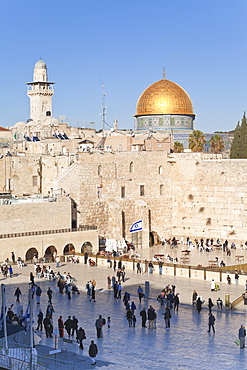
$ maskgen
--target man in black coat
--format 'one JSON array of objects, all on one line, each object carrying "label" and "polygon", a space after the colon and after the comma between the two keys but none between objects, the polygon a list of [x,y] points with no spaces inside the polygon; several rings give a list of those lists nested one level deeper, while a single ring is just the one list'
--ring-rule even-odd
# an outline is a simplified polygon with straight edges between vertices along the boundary
[{"label": "man in black coat", "polygon": [[92,339],[90,346],[89,347],[89,356],[92,362],[92,365],[95,365],[96,363],[95,358],[98,352],[98,350],[97,346]]},{"label": "man in black coat", "polygon": [[65,321],[64,326],[68,334],[69,338],[70,338],[72,326],[72,323],[71,316],[68,316],[68,319]]},{"label": "man in black coat", "polygon": [[212,326],[213,333],[215,333],[214,322],[215,324],[215,318],[213,314],[211,312],[209,315],[209,328],[208,332],[210,332]]},{"label": "man in black coat", "polygon": [[74,332],[76,332],[77,335],[78,323],[78,321],[75,316],[73,316],[71,326],[72,324],[72,336],[74,336]]},{"label": "man in black coat", "polygon": [[52,338],[53,328],[52,322],[49,316],[47,315],[43,322],[46,333],[46,337],[49,338],[49,337]]},{"label": "man in black coat", "polygon": [[142,318],[142,327],[147,327],[146,324],[147,316],[146,309],[145,307],[140,311],[140,315]]}]

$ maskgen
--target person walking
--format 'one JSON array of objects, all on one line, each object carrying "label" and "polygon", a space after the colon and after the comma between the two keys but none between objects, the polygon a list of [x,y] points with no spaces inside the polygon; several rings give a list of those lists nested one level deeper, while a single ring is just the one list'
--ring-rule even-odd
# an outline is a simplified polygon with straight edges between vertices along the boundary
[{"label": "person walking", "polygon": [[209,313],[209,320],[208,325],[209,323],[209,328],[208,332],[210,332],[212,326],[213,333],[215,333],[214,322],[215,324],[215,318],[213,314],[211,313]]},{"label": "person walking", "polygon": [[214,305],[211,298],[209,298],[208,301],[209,314],[211,314],[212,310],[212,308]]},{"label": "person walking", "polygon": [[104,320],[101,315],[98,316],[100,317],[96,320],[95,325],[97,333],[97,338],[99,338],[103,337],[103,332],[102,328],[104,324]]},{"label": "person walking", "polygon": [[239,275],[236,269],[235,274],[235,284],[238,285],[239,279]]},{"label": "person walking", "polygon": [[10,252],[12,253],[12,256],[11,256],[13,264],[15,264],[15,256],[14,252]]},{"label": "person walking", "polygon": [[47,314],[51,319],[54,311],[55,312],[52,304],[48,304],[46,312],[46,316]]},{"label": "person walking", "polygon": [[140,311],[140,315],[142,319],[142,327],[146,327],[144,328],[148,327],[146,326],[147,316],[146,309],[145,307]]},{"label": "person walking", "polygon": [[240,343],[240,347],[241,349],[245,348],[245,344],[246,330],[244,325],[241,325],[240,330],[239,328],[239,333],[238,335]]},{"label": "person walking", "polygon": [[77,335],[78,326],[78,320],[74,315],[72,318],[72,332],[71,334],[73,337],[75,332]]},{"label": "person walking", "polygon": [[69,337],[69,339],[71,335],[72,323],[71,316],[68,316],[68,319],[65,321],[64,326],[66,330]]},{"label": "person walking", "polygon": [[78,342],[79,340],[79,348],[83,350],[84,346],[83,348],[83,340],[87,338],[86,337],[84,329],[81,327],[80,327],[77,332],[77,336],[76,338]]},{"label": "person walking", "polygon": [[68,300],[71,300],[71,284],[69,284],[71,283],[67,284],[67,292]]},{"label": "person walking", "polygon": [[47,292],[48,299],[48,303],[52,304],[52,296],[53,292],[49,286]]},{"label": "person walking", "polygon": [[20,289],[21,288],[17,287],[15,292],[14,295],[15,297],[16,295],[16,302],[20,303],[20,300],[19,299],[22,294]]},{"label": "person walking", "polygon": [[133,300],[131,304],[131,309],[133,313],[133,315],[136,309],[136,306]]},{"label": "person walking", "polygon": [[118,284],[117,299],[121,299],[122,286],[120,281]]},{"label": "person walking", "polygon": [[60,316],[58,320],[58,324],[59,334],[60,338],[63,338],[64,336],[64,323],[62,319],[62,316]]},{"label": "person walking", "polygon": [[98,353],[98,349],[96,343],[95,345],[94,340],[92,340],[90,345],[89,348],[89,356],[92,362],[92,365],[95,365],[96,363],[95,358]]},{"label": "person walking", "polygon": [[109,276],[107,277],[108,289],[111,289],[111,277]]},{"label": "person walking", "polygon": [[11,266],[10,265],[8,269],[9,273],[11,279],[13,275],[13,270]]},{"label": "person walking", "polygon": [[165,313],[164,314],[164,318],[166,327],[164,328],[169,329],[170,329],[170,323],[171,315],[170,310],[167,306]]},{"label": "person walking", "polygon": [[30,282],[33,286],[34,284],[34,276],[32,272],[30,272]]},{"label": "person walking", "polygon": [[140,304],[143,297],[144,297],[144,293],[142,288],[140,285],[137,290],[137,291],[139,298],[139,299]]},{"label": "person walking", "polygon": [[41,287],[37,285],[36,288],[36,304],[40,304],[40,300],[42,292],[41,288],[39,288]]},{"label": "person walking", "polygon": [[38,315],[37,314],[38,319],[37,324],[38,322],[38,325],[36,329],[37,330],[38,330],[42,331],[43,327],[42,324],[43,326],[43,314],[41,309],[40,308]]},{"label": "person walking", "polygon": [[174,311],[177,310],[178,311],[180,301],[179,298],[179,293],[177,293],[174,298]]}]

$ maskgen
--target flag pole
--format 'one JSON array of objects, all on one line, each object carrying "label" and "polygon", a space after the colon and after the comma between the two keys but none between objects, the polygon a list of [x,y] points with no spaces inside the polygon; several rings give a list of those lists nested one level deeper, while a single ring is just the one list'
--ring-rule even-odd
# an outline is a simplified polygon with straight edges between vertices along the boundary
[{"label": "flag pole", "polygon": [[3,321],[4,341],[6,354],[7,358],[7,362],[9,362],[8,355],[8,340],[7,331],[6,314],[6,299],[5,284],[1,284],[2,302]]},{"label": "flag pole", "polygon": [[30,292],[29,302],[30,304],[30,370],[33,370],[33,345],[34,347],[33,338],[33,301],[32,294],[33,292],[31,287]]}]

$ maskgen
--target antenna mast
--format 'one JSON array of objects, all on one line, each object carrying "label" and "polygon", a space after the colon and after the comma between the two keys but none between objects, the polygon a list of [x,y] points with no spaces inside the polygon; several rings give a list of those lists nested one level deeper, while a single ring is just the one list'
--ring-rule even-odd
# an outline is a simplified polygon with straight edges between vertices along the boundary
[{"label": "antenna mast", "polygon": [[105,102],[106,94],[105,87],[104,83],[101,83],[102,89],[102,133],[104,137],[105,125],[107,124],[106,121],[106,109]]}]

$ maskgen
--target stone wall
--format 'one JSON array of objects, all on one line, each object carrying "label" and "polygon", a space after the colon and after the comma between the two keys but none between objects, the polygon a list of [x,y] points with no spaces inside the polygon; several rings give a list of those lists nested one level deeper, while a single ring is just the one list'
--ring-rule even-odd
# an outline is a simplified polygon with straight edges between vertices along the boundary
[{"label": "stone wall", "polygon": [[0,228],[0,234],[7,234],[36,231],[51,230],[67,228],[71,228],[71,200],[67,197],[62,197],[53,202],[43,201],[39,203],[28,203],[18,204],[0,205],[0,213],[1,217]]}]

